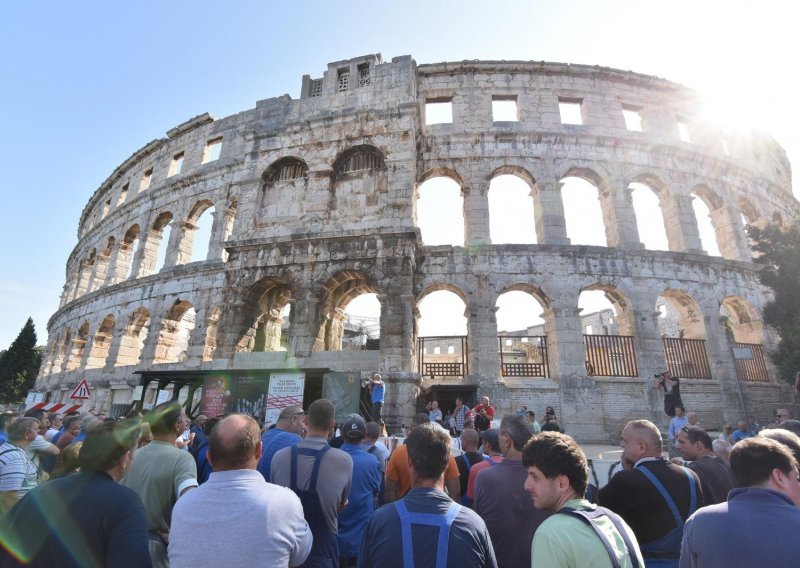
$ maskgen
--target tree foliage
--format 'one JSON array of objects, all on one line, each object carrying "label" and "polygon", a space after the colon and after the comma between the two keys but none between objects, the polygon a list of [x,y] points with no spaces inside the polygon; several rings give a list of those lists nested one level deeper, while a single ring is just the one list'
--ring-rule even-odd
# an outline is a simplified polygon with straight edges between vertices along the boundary
[{"label": "tree foliage", "polygon": [[41,353],[36,347],[37,339],[33,320],[29,318],[17,337],[12,343],[10,347],[0,355],[0,402],[12,403],[21,401],[27,392],[34,384],[41,362]]},{"label": "tree foliage", "polygon": [[795,373],[800,370],[800,219],[795,219],[792,223],[782,226],[771,224],[763,228],[749,227],[748,233],[753,242],[752,247],[757,256],[754,261],[759,267],[759,280],[773,291],[773,297],[765,305],[763,313],[763,322],[776,330],[780,337],[777,349],[769,355],[778,368],[781,378],[788,382],[794,382]]}]

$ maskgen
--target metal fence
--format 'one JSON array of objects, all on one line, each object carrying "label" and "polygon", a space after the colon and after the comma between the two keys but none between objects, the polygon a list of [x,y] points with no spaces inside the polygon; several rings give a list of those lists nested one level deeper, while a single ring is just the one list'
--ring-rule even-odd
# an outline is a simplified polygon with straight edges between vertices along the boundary
[{"label": "metal fence", "polygon": [[503,377],[549,377],[549,372],[546,336],[522,336],[498,335],[501,373]]},{"label": "metal fence", "polygon": [[710,379],[712,378],[705,347],[705,340],[674,338],[665,338],[663,342],[667,367],[673,377],[682,378]]},{"label": "metal fence", "polygon": [[638,377],[638,367],[635,352],[633,336],[611,335],[583,335],[586,355],[586,369],[589,376]]},{"label": "metal fence", "polygon": [[732,344],[737,374],[740,380],[759,382],[769,382],[768,372],[761,345],[737,342]]},{"label": "metal fence", "polygon": [[469,371],[467,361],[467,336],[436,336],[418,338],[418,366],[420,374],[427,377],[465,377]]}]

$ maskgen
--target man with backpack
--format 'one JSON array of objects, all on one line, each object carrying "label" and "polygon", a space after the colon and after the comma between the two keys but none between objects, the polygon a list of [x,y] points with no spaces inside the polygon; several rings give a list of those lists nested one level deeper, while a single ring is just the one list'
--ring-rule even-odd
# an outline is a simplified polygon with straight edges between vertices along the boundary
[{"label": "man with backpack", "polygon": [[595,566],[632,567],[644,567],[644,562],[635,535],[622,518],[610,511],[592,504],[584,498],[589,472],[587,461],[582,451],[570,436],[556,432],[544,432],[529,441],[523,449],[522,460],[528,474],[524,487],[530,494],[536,507],[554,513],[538,527],[532,545],[531,565],[559,568],[584,566],[587,558],[599,559],[605,557],[608,562],[597,562]]}]

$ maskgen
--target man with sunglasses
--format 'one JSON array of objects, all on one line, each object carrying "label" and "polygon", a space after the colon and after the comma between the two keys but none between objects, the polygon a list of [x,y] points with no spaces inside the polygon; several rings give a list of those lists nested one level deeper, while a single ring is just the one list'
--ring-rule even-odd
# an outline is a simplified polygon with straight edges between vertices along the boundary
[{"label": "man with sunglasses", "polygon": [[306,413],[298,406],[293,405],[285,408],[281,411],[275,428],[268,430],[262,437],[262,454],[258,464],[257,469],[264,477],[267,482],[271,481],[271,462],[275,453],[281,449],[295,445],[301,441],[301,435],[304,425],[303,419]]}]

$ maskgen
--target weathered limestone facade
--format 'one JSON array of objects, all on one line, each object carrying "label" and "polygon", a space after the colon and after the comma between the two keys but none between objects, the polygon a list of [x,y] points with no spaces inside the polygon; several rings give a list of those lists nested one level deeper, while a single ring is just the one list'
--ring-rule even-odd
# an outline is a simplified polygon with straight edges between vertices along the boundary
[{"label": "weathered limestone facade", "polygon": [[[95,390],[94,407],[128,402],[141,370],[302,368],[382,371],[389,384],[385,412],[391,424],[410,421],[420,389],[431,385],[420,373],[416,322],[418,301],[433,290],[452,290],[464,300],[469,323],[466,383],[489,395],[502,413],[526,404],[538,411],[553,404],[570,433],[587,442],[615,439],[623,423],[634,416],[662,420],[660,395],[650,388],[652,374],[667,368],[656,307],[659,296],[674,300],[684,337],[704,339],[713,378],[682,381],[683,401],[710,426],[739,418],[741,411],[732,357],[719,307],[726,304],[737,340],[774,345],[758,320],[765,293],[755,277],[743,224],[783,219],[798,207],[791,191],[791,169],[782,149],[768,136],[735,137],[710,129],[694,119],[695,93],[662,79],[607,68],[553,63],[472,61],[418,66],[409,55],[383,62],[378,54],[330,64],[321,79],[303,78],[300,100],[284,96],[258,101],[255,108],[216,121],[207,114],[188,120],[127,158],[91,197],[79,221],[79,241],[68,260],[61,306],[49,322],[50,340],[36,387],[58,402],[85,376]],[[549,356],[549,378],[501,377],[495,316],[497,297],[507,290],[529,291],[543,306]],[[577,296],[588,289],[605,291],[617,310],[620,333],[633,336],[638,366],[637,377],[594,377],[586,371]],[[493,244],[490,239],[488,188],[493,177],[512,173],[529,183],[538,245]],[[464,211],[442,211],[442,220],[464,215],[465,246],[425,246],[416,223],[419,185],[435,176],[448,176],[460,184]],[[566,232],[560,180],[579,176],[597,186],[609,247],[571,245]],[[380,351],[341,351],[344,307],[361,293],[377,293],[381,306]],[[644,182],[658,195],[670,251],[645,250],[639,238],[629,183]],[[763,418],[793,400],[790,388],[774,381],[742,383],[749,411]],[[709,207],[722,257],[708,256],[702,249],[690,195],[699,195]],[[206,261],[190,262],[198,219],[213,207],[213,227]],[[426,125],[426,104],[450,102],[452,122]],[[492,100],[515,101],[518,121],[493,121]],[[579,103],[583,124],[562,124],[558,103]],[[622,111],[639,113],[643,131],[628,130]],[[280,351],[282,315],[291,305],[285,351]],[[692,141],[681,140],[677,122],[689,125]],[[159,246],[166,250],[163,268],[156,266]]]}]

